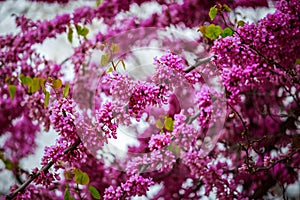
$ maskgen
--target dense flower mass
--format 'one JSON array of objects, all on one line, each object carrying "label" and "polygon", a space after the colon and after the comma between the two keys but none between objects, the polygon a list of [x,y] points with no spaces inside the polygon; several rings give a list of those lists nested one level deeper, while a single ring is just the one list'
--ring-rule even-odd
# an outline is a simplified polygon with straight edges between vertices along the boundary
[{"label": "dense flower mass", "polygon": [[[260,0],[214,1],[193,0],[171,1],[134,0],[130,1],[113,0],[109,1],[95,1],[96,6],[83,5],[70,12],[45,20],[34,20],[25,15],[15,16],[17,33],[0,36],[0,138],[3,144],[0,150],[1,172],[10,171],[14,182],[9,191],[1,191],[9,199],[126,199],[132,198],[165,199],[200,199],[204,198],[229,199],[268,199],[272,198],[293,199],[299,198],[288,191],[299,182],[300,150],[299,122],[300,116],[300,19],[300,0],[276,0],[276,10],[254,23],[235,20],[237,6],[254,7],[268,6],[268,2]],[[22,166],[28,155],[36,153],[36,136],[52,130],[58,133],[55,144],[46,146],[40,162],[41,166],[28,171]],[[70,54],[60,63],[50,56],[41,54],[38,46],[61,37],[65,37],[70,44]],[[152,48],[153,43],[158,45],[154,48],[166,52],[161,56],[155,57],[150,68],[137,68],[145,65],[150,54],[142,56],[135,53],[137,49]],[[34,0],[49,3],[75,3],[67,0]],[[136,71],[146,73],[146,77],[142,81],[135,75]],[[183,33],[182,38],[170,32],[173,28]],[[191,42],[188,36],[190,32],[196,33],[196,40]],[[69,70],[75,78],[68,80]],[[141,66],[131,66],[133,60]],[[206,36],[210,34],[217,34],[216,38]],[[200,26],[201,34],[194,31]]]},{"label": "dense flower mass", "polygon": [[153,185],[155,183],[150,179],[152,178],[145,178],[137,174],[130,176],[128,180],[124,183],[121,183],[121,186],[119,186],[116,188],[114,188],[111,186],[105,190],[103,198],[106,199],[111,199],[115,200],[125,198],[131,196],[141,196],[145,194],[148,190],[149,186]]},{"label": "dense flower mass", "polygon": [[224,38],[224,39],[217,40],[212,50],[217,56],[214,62],[221,70],[223,81],[228,93],[229,101],[235,103],[240,100],[240,94],[255,89],[263,91],[268,84],[278,85],[285,84],[289,87],[293,82],[297,81],[295,62],[299,55],[299,51],[298,41],[300,40],[299,33],[300,22],[297,13],[299,13],[299,6],[292,4],[298,4],[293,1],[287,3],[284,1],[277,5],[279,9],[273,14],[270,14],[256,24],[247,24],[243,27],[239,28],[234,36]]},{"label": "dense flower mass", "polygon": [[136,118],[139,119],[144,110],[147,106],[156,105],[160,105],[165,101],[164,98],[163,90],[159,87],[155,85],[149,84],[140,84],[133,90],[131,95],[130,98],[128,106],[129,114],[132,115],[136,115]]},{"label": "dense flower mass", "polygon": [[113,106],[111,102],[107,102],[109,103],[104,104],[103,108],[96,114],[96,117],[98,121],[98,127],[99,131],[103,131],[109,139],[110,138],[112,137],[116,139],[117,137],[117,127],[118,127],[117,123],[114,122],[113,110]]}]

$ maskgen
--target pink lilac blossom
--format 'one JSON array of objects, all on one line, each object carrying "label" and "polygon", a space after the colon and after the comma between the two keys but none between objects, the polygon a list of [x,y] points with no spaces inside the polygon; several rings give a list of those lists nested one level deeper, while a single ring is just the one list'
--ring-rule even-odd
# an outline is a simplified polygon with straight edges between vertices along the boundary
[{"label": "pink lilac blossom", "polygon": [[108,102],[103,105],[103,106],[98,112],[96,115],[98,130],[104,132],[107,138],[111,138],[112,136],[115,140],[117,137],[117,129],[118,125],[114,120],[113,112],[114,110],[113,104],[110,102]]},{"label": "pink lilac blossom", "polygon": [[199,136],[199,132],[195,129],[194,125],[186,123],[187,118],[184,114],[180,113],[181,114],[176,114],[174,117],[174,128],[172,132],[172,136],[175,136],[174,140],[175,144],[179,145],[179,148],[184,151],[180,152],[183,153],[185,151],[187,151],[196,144],[197,137]]},{"label": "pink lilac blossom", "polygon": [[22,158],[27,156],[30,154],[34,153],[36,147],[35,140],[36,134],[40,129],[41,128],[37,125],[39,124],[34,124],[32,120],[27,116],[25,114],[18,120],[17,120],[16,124],[7,130],[11,133],[10,134],[9,138],[4,143],[3,147],[8,149],[12,152],[11,153],[10,157],[13,162],[17,162]]},{"label": "pink lilac blossom", "polygon": [[149,143],[149,148],[151,151],[155,150],[159,150],[165,147],[171,143],[171,135],[168,133],[162,133],[160,134],[152,135],[150,140]]},{"label": "pink lilac blossom", "polygon": [[199,116],[197,119],[201,128],[207,128],[211,117],[212,117],[213,108],[210,91],[208,87],[203,86],[199,92],[198,90],[196,94],[195,95],[196,103],[200,111]]},{"label": "pink lilac blossom", "polygon": [[[72,20],[78,23],[91,23],[95,17],[104,18],[104,22],[110,25],[117,20],[116,16],[122,10],[128,10],[133,2],[107,1],[95,9],[86,6],[76,10],[72,15],[63,15],[49,21],[30,22],[26,19],[19,18],[18,24],[24,32],[19,34],[0,37],[1,75],[1,133],[16,134],[17,139],[30,137],[29,144],[33,144],[34,133],[25,133],[19,138],[21,129],[31,123],[24,123],[34,119],[49,118],[54,128],[61,135],[55,146],[46,148],[42,164],[55,162],[55,169],[75,166],[85,171],[93,178],[92,182],[106,198],[130,198],[130,196],[143,195],[153,183],[161,183],[163,187],[156,196],[168,199],[199,199],[215,190],[217,199],[263,199],[277,182],[283,185],[292,183],[298,178],[299,154],[298,119],[299,113],[299,77],[300,67],[296,64],[299,53],[299,15],[300,8],[298,0],[282,1],[278,2],[276,11],[255,24],[248,24],[235,30],[235,34],[231,37],[217,39],[211,51],[216,55],[213,61],[220,72],[226,89],[228,111],[224,131],[218,145],[224,145],[215,147],[207,156],[203,157],[202,147],[197,143],[201,136],[189,122],[195,111],[191,110],[187,113],[184,104],[171,95],[169,112],[157,112],[153,116],[170,114],[174,122],[174,129],[170,134],[175,138],[168,149],[161,148],[169,139],[156,136],[140,139],[141,145],[133,150],[137,151],[143,147],[147,153],[150,145],[154,151],[140,158],[133,158],[129,155],[126,159],[133,161],[127,164],[129,177],[124,173],[107,167],[103,163],[87,154],[82,144],[66,155],[64,151],[69,145],[78,140],[76,124],[77,114],[74,109],[74,102],[70,99],[57,99],[49,109],[52,116],[37,114],[42,109],[43,99],[39,93],[30,98],[23,98],[29,94],[15,81],[10,82],[18,86],[14,100],[9,99],[6,80],[20,73],[33,77],[48,77],[54,71],[54,77],[61,77],[61,67],[46,60],[36,53],[33,46],[66,31],[68,25]],[[161,16],[156,13],[144,20],[133,17],[119,21],[125,25],[118,29],[119,23],[109,27],[105,33],[99,32],[95,41],[89,40],[82,41],[73,56],[76,76],[80,76],[80,67],[87,63],[90,48],[96,48],[95,43],[132,28],[152,26],[167,27],[173,24],[180,26],[195,27],[208,18],[207,12],[216,2],[200,2],[192,0],[180,3],[160,1],[157,3],[163,6]],[[127,91],[125,87],[130,87],[137,92],[134,97],[135,102],[141,103],[136,111],[139,112],[155,100],[151,95],[146,103],[139,98],[145,85],[132,83],[124,86],[121,81],[126,81],[127,77],[118,75],[119,82],[111,84],[114,90],[110,91],[110,87],[103,87],[103,93],[114,100],[97,108],[99,131],[105,126],[109,127],[107,137],[116,137],[115,130],[121,117],[129,118],[124,112],[124,102],[118,102],[118,98],[129,102],[132,93],[128,92],[118,95],[118,91]],[[185,79],[194,84],[201,79],[197,69],[189,74],[184,73],[186,63],[177,55],[169,53],[155,61],[157,68],[156,79],[151,86],[155,94],[157,87],[164,90],[164,94],[174,94]],[[207,121],[207,113],[211,112],[211,99],[208,90],[197,93],[195,101],[200,110],[200,124]],[[57,198],[53,192],[30,185],[23,194],[19,193],[16,198],[39,199],[51,197]],[[49,187],[56,178],[57,190],[63,193],[67,181],[57,179],[53,173],[43,173],[35,181]],[[228,6],[242,4],[252,6],[254,1],[230,1]],[[289,148],[288,154],[271,158],[272,153],[279,153],[284,148]],[[185,180],[192,180],[192,186],[180,191]],[[135,174],[144,172],[153,177],[153,181]],[[184,159],[176,159],[177,146]],[[13,131],[14,121],[21,117],[24,121],[17,121],[17,129]],[[219,162],[218,158],[228,159],[230,164]],[[27,153],[32,150],[25,143],[24,148]],[[37,106],[33,102],[35,98],[40,100]],[[151,124],[152,133],[156,131],[155,126]],[[25,155],[22,151],[16,160]],[[45,70],[37,70],[45,64]],[[199,193],[203,188],[205,192],[203,196]],[[32,56],[36,58],[26,62]],[[138,6],[145,1],[138,1]],[[241,192],[237,191],[238,187],[242,188]],[[17,147],[22,145],[18,140]],[[35,107],[39,110],[30,111]],[[201,17],[203,12],[207,17]],[[71,182],[70,187],[75,188]]]},{"label": "pink lilac blossom", "polygon": [[[237,29],[237,33],[233,36],[218,40],[214,44],[212,51],[218,57],[212,62],[220,68],[223,81],[228,93],[229,101],[234,104],[240,100],[240,94],[251,89],[260,88],[267,83],[278,84],[283,83],[287,85],[293,84],[289,81],[298,81],[289,78],[295,69],[291,68],[294,64],[296,59],[300,52],[297,44],[300,40],[299,28],[300,24],[296,13],[299,12],[298,6],[292,6],[297,3],[293,1],[288,4],[284,3],[279,8],[274,14],[270,14],[258,22],[258,24],[245,24],[245,26]],[[292,10],[288,12],[282,12],[281,9]]]},{"label": "pink lilac blossom", "polygon": [[150,106],[159,106],[166,102],[165,95],[165,94],[161,93],[165,91],[161,89],[162,88],[153,84],[147,83],[138,83],[138,84],[132,92],[129,102],[128,107],[128,111],[130,115],[134,115],[138,122],[141,117],[141,116],[146,108]]},{"label": "pink lilac blossom", "polygon": [[[34,185],[29,185],[23,193],[18,193],[17,195],[14,199],[18,200],[33,199],[39,199],[44,198],[46,199],[50,197],[53,198],[57,198],[58,200],[59,196],[55,193],[55,191],[42,188],[43,187],[38,187]],[[11,191],[13,191],[17,188],[12,186]]]},{"label": "pink lilac blossom", "polygon": [[111,186],[109,187],[105,190],[103,198],[106,199],[111,199],[116,200],[128,197],[139,196],[145,195],[151,185],[155,184],[154,183],[151,178],[145,178],[137,174],[132,174],[129,178],[125,183],[121,183],[121,186],[116,187],[118,188],[114,188]]},{"label": "pink lilac blossom", "polygon": [[50,120],[53,125],[54,128],[61,136],[69,141],[71,141],[75,142],[78,138],[78,136],[76,132],[76,127],[74,123],[75,119],[77,116],[77,114],[75,110],[75,106],[76,106],[73,100],[64,98],[60,99],[56,102],[51,110],[51,113]]},{"label": "pink lilac blossom", "polygon": [[176,162],[176,158],[174,154],[174,153],[167,149],[160,149],[162,150],[153,151],[149,153],[145,154],[144,154],[140,157],[135,157],[128,162],[126,167],[126,171],[131,174],[148,172],[149,171],[166,172],[170,171]]}]

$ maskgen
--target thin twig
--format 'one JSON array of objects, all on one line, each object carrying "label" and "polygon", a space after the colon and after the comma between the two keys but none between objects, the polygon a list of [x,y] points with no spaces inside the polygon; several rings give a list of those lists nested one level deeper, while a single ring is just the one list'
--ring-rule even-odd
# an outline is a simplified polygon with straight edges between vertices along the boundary
[{"label": "thin twig", "polygon": [[[14,198],[18,193],[19,192],[23,191],[26,187],[34,181],[41,173],[41,172],[48,173],[48,171],[54,164],[53,160],[52,162],[51,160],[48,164],[43,167],[36,173],[31,174],[27,180],[18,188],[8,195],[6,196],[6,200],[10,200]],[[66,149],[64,151],[64,155],[72,151],[77,148],[77,147],[81,142],[81,140],[79,138],[74,144],[70,146]]]},{"label": "thin twig", "polygon": [[215,55],[212,55],[198,60],[197,61],[194,65],[190,66],[182,71],[186,72],[184,73],[188,73],[190,72],[196,68],[200,65],[208,62],[212,60],[210,59]]}]

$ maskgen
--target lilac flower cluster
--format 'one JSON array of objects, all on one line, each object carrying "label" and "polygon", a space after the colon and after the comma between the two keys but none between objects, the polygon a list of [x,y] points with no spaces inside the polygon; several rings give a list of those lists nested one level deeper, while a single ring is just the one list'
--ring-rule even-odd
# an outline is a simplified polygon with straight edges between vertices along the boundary
[{"label": "lilac flower cluster", "polygon": [[[226,90],[228,115],[219,143],[207,154],[203,145],[206,134],[201,134],[196,124],[206,128],[208,122],[214,122],[216,99],[211,95],[212,91],[205,87],[195,93],[196,83],[204,83],[198,68],[186,73],[186,62],[177,55],[169,53],[155,60],[157,70],[151,83],[143,83],[132,80],[128,75],[121,75],[114,72],[108,74],[96,64],[92,68],[105,74],[100,85],[100,95],[106,95],[108,102],[103,104],[101,97],[95,107],[85,106],[97,120],[96,129],[92,124],[81,122],[75,119],[82,119],[75,110],[75,105],[71,95],[66,99],[58,99],[62,92],[56,89],[57,98],[55,102],[51,101],[52,107],[43,108],[44,96],[41,92],[30,95],[18,80],[20,73],[32,77],[62,77],[62,67],[40,56],[34,49],[34,44],[41,43],[48,38],[53,38],[66,31],[69,25],[92,23],[94,18],[102,18],[107,25],[105,32],[99,31],[95,39],[81,41],[71,58],[77,81],[90,66],[88,57],[106,39],[133,28],[154,26],[164,28],[174,24],[178,27],[194,27],[209,19],[207,15],[209,8],[215,5],[214,1],[187,0],[182,2],[172,1],[159,1],[155,3],[162,7],[162,14],[154,13],[145,20],[120,11],[129,9],[133,3],[139,5],[147,1],[105,1],[96,8],[84,6],[78,9],[71,15],[61,15],[52,20],[34,22],[24,17],[18,17],[16,21],[21,30],[19,34],[0,37],[1,56],[0,79],[0,107],[0,135],[8,133],[9,137],[1,154],[8,155],[10,160],[16,163],[35,149],[34,140],[40,124],[49,129],[49,121],[60,136],[55,145],[45,148],[45,154],[42,160],[42,166],[54,163],[55,172],[42,173],[35,179],[34,183],[43,185],[43,189],[32,184],[17,195],[15,199],[41,199],[51,197],[60,200],[67,183],[74,198],[92,198],[86,186],[78,187],[68,178],[61,180],[56,171],[60,169],[66,170],[73,167],[79,168],[88,174],[92,185],[107,199],[124,199],[139,195],[145,195],[150,186],[158,182],[163,186],[154,198],[177,199],[199,199],[213,192],[218,199],[262,199],[277,182],[285,187],[298,179],[300,161],[299,152],[298,120],[299,116],[299,79],[300,65],[294,64],[299,62],[299,18],[300,6],[297,0],[282,0],[278,2],[276,12],[267,16],[256,24],[248,24],[235,30],[235,35],[217,39],[210,53],[216,54],[213,61],[221,75]],[[121,167],[126,166],[127,174],[109,167],[86,152],[82,142],[102,147],[104,141],[108,138],[117,138],[116,131],[119,124],[130,125],[133,116],[138,119],[145,112],[149,113],[147,120],[149,128],[140,134],[146,138],[139,138],[140,146],[130,149],[136,152],[142,150],[142,157],[134,157],[129,153]],[[174,121],[173,131],[157,134],[158,129],[155,125],[155,120],[166,115]],[[152,33],[148,39],[140,41],[147,32],[142,28],[133,38],[137,40],[134,45],[144,45],[158,38],[158,33]],[[223,0],[232,8],[241,5],[253,6],[258,5],[266,5],[267,1],[231,1]],[[7,85],[13,84],[17,85],[14,101],[10,98]],[[272,154],[280,152],[286,148],[290,149],[288,154],[273,158]],[[120,43],[121,48],[131,46],[131,38]],[[65,152],[74,142],[77,146],[70,153]],[[180,40],[163,40],[167,46]],[[83,82],[80,89],[85,88],[92,82]],[[17,175],[19,166],[14,165],[12,171]],[[161,106],[150,111],[146,108],[154,105]],[[166,99],[169,99],[169,112],[165,108]],[[145,178],[137,174],[145,172],[150,178]],[[180,45],[174,44],[175,48],[180,50]],[[120,160],[113,158],[114,165]],[[178,154],[184,159],[175,159]],[[180,96],[182,90],[188,94]],[[209,48],[211,43],[202,45]],[[80,128],[80,140],[77,134]],[[93,153],[102,148],[95,148]],[[229,163],[224,163],[219,160],[225,160]],[[192,51],[198,47],[193,45]],[[219,22],[217,16],[214,22]],[[192,85],[190,91],[187,85]],[[38,126],[33,120],[38,120]],[[196,109],[200,111],[197,116]]]},{"label": "lilac flower cluster", "polygon": [[135,115],[136,120],[139,120],[145,109],[149,106],[161,105],[162,103],[166,103],[165,94],[163,94],[164,90],[162,88],[150,83],[138,83],[131,95],[130,98],[128,106],[128,110],[130,115]]},{"label": "lilac flower cluster", "polygon": [[174,130],[172,131],[172,135],[175,136],[174,142],[179,146],[181,150],[188,151],[190,147],[194,146],[196,144],[196,140],[199,135],[198,131],[195,129],[194,125],[186,123],[187,118],[184,114],[180,113],[181,114],[176,114],[174,117]]},{"label": "lilac flower cluster", "polygon": [[183,161],[186,165],[191,170],[191,174],[195,176],[197,179],[201,179],[203,181],[205,189],[205,195],[208,196],[215,188],[217,198],[225,200],[229,198],[233,198],[239,196],[241,197],[239,193],[236,189],[237,189],[237,185],[234,180],[230,179],[229,176],[224,173],[224,170],[228,170],[229,166],[226,163],[218,162],[215,165],[210,157],[202,157],[201,152],[197,152],[189,151],[186,155],[185,160]]},{"label": "lilac flower cluster", "polygon": [[60,99],[56,102],[51,110],[51,113],[50,120],[53,125],[54,129],[64,138],[68,141],[72,141],[75,142],[78,138],[78,136],[76,132],[76,127],[74,123],[75,119],[77,116],[77,114],[75,110],[75,106],[76,106],[73,100],[64,98]]},{"label": "lilac flower cluster", "polygon": [[168,133],[164,133],[160,134],[152,135],[150,140],[149,143],[149,148],[151,151],[155,150],[159,150],[165,147],[171,143],[171,135]]},{"label": "lilac flower cluster", "polygon": [[[187,73],[184,70],[186,66],[185,61],[178,55],[168,52],[159,58],[155,58],[154,61],[155,66],[156,64],[156,72],[154,76],[154,80],[155,80],[157,84],[165,84],[169,87],[166,88],[171,88],[171,90],[181,85],[188,84],[188,83],[192,85],[198,83],[203,83],[203,78],[200,73],[196,70],[191,71]],[[181,80],[186,80],[186,83],[185,81]]]},{"label": "lilac flower cluster", "polygon": [[34,151],[36,147],[35,141],[36,133],[41,129],[38,125],[33,123],[32,121],[28,116],[24,115],[18,120],[14,126],[9,129],[11,133],[9,137],[5,142],[2,148],[6,148],[11,150],[11,154],[10,156],[12,161],[17,163],[21,158],[25,157],[30,154],[34,153]]},{"label": "lilac flower cluster", "polygon": [[[295,71],[294,64],[300,52],[297,45],[300,41],[299,30],[300,23],[298,18],[297,11],[299,12],[298,6],[293,6],[298,1],[292,1],[288,3],[279,4],[278,10],[273,14],[268,15],[256,24],[245,24],[245,26],[237,29],[237,33],[232,36],[217,40],[214,45],[212,51],[218,57],[212,62],[218,66],[221,72],[223,82],[226,88],[230,102],[234,104],[240,101],[240,94],[255,89],[260,89],[264,90],[263,86],[267,85],[267,83],[276,84],[292,84],[291,81],[297,81],[290,78]],[[281,9],[287,11],[282,13]]]},{"label": "lilac flower cluster", "polygon": [[97,124],[99,131],[103,131],[108,138],[110,138],[112,137],[116,139],[117,137],[117,130],[118,124],[112,120],[114,120],[113,112],[114,108],[112,103],[110,102],[107,103],[105,103],[101,109],[96,113]]},{"label": "lilac flower cluster", "polygon": [[133,174],[135,175],[131,175],[127,181],[116,188],[115,189],[112,185],[105,190],[103,198],[105,199],[109,199],[116,200],[128,197],[139,196],[145,195],[151,185],[155,184],[154,183],[151,178],[145,178],[137,174]]},{"label": "lilac flower cluster", "polygon": [[207,128],[211,117],[212,116],[213,108],[211,97],[210,95],[211,95],[210,91],[208,87],[203,86],[200,91],[198,91],[195,95],[195,97],[196,103],[199,109],[199,116],[197,119],[201,128]]},{"label": "lilac flower cluster", "polygon": [[103,92],[108,95],[112,97],[114,101],[128,102],[131,96],[132,92],[135,88],[137,84],[135,81],[126,74],[124,75],[116,73],[118,72],[113,71],[112,73],[106,74],[102,77],[100,87]]},{"label": "lilac flower cluster", "polygon": [[152,152],[148,154],[144,154],[140,157],[136,157],[129,161],[126,167],[126,171],[127,171],[132,174],[151,171],[166,172],[170,171],[176,162],[176,159],[174,153],[169,150],[165,149],[161,149],[161,150],[152,151]]}]

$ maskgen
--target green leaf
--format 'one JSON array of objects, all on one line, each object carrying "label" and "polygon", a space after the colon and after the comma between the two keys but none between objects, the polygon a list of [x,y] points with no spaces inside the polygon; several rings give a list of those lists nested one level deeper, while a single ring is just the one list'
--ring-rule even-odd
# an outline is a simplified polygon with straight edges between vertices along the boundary
[{"label": "green leaf", "polygon": [[63,98],[66,98],[68,96],[69,92],[70,85],[68,82],[65,86],[64,90],[63,91]]},{"label": "green leaf", "polygon": [[64,193],[64,200],[75,200],[75,198],[71,196],[70,192],[68,187],[67,187]]},{"label": "green leaf", "polygon": [[223,6],[222,6],[224,10],[228,12],[232,12],[232,10],[227,4],[223,4]]},{"label": "green leaf", "polygon": [[178,145],[173,145],[175,144],[171,145],[173,144],[170,145],[166,148],[175,154],[179,154],[180,153],[180,149]]},{"label": "green leaf", "polygon": [[89,177],[87,173],[83,172],[82,171],[77,169],[76,171],[75,169],[75,173],[74,180],[75,182],[82,185],[86,185],[88,184],[90,180],[89,181]]},{"label": "green leaf", "polygon": [[44,93],[45,97],[44,104],[44,108],[46,108],[48,106],[50,97],[50,92],[46,91]]},{"label": "green leaf", "polygon": [[108,68],[106,72],[109,73],[113,71],[114,70],[113,67],[109,67],[111,68]]},{"label": "green leaf", "polygon": [[61,79],[56,79],[52,81],[52,85],[53,89],[58,89],[62,87],[62,83]]},{"label": "green leaf", "polygon": [[211,7],[209,12],[209,16],[211,20],[215,20],[213,19],[215,18],[218,11],[218,8],[217,10],[216,6],[212,7]]},{"label": "green leaf", "polygon": [[16,86],[14,85],[9,85],[8,88],[9,94],[12,100],[14,100],[15,95],[16,91]]},{"label": "green leaf", "polygon": [[85,37],[86,37],[89,32],[89,29],[85,27],[81,27],[80,25],[75,25],[76,29],[78,35]]},{"label": "green leaf", "polygon": [[91,186],[89,186],[89,190],[91,194],[94,199],[100,199],[100,197],[101,197],[99,192],[95,187]]},{"label": "green leaf", "polygon": [[174,120],[172,118],[168,117],[166,117],[165,120],[164,124],[166,129],[170,131],[172,131],[174,128]]},{"label": "green leaf", "polygon": [[217,26],[213,24],[210,24],[206,29],[205,36],[208,38],[213,40],[218,38],[218,36],[222,33],[222,29],[221,27],[217,25]]},{"label": "green leaf", "polygon": [[103,66],[106,66],[108,63],[110,59],[110,55],[109,54],[105,54],[101,56],[101,60],[100,64]]},{"label": "green leaf", "polygon": [[28,76],[24,76],[22,73],[20,76],[21,83],[24,85],[31,85],[32,83],[32,78]]},{"label": "green leaf", "polygon": [[0,156],[0,160],[2,160],[4,164],[6,169],[11,170],[15,167],[16,167],[16,164],[14,163],[9,159],[4,158],[4,156],[1,152]]},{"label": "green leaf", "polygon": [[40,88],[40,82],[38,78],[36,77],[35,76],[32,80],[32,82],[29,86],[29,90],[32,94],[33,93],[37,92]]},{"label": "green leaf", "polygon": [[67,38],[70,43],[72,43],[73,39],[73,30],[69,25],[68,28]]},{"label": "green leaf", "polygon": [[240,20],[237,22],[238,26],[243,27],[245,23],[243,20]]},{"label": "green leaf", "polygon": [[296,65],[299,65],[300,63],[300,58],[297,58],[295,62]]},{"label": "green leaf", "polygon": [[98,7],[102,2],[102,0],[97,0],[96,3],[96,7]]},{"label": "green leaf", "polygon": [[45,84],[46,80],[45,78],[39,78],[39,83],[43,90],[44,92],[45,88]]},{"label": "green leaf", "polygon": [[156,122],[156,127],[160,129],[163,129],[164,125],[160,119],[159,118]]},{"label": "green leaf", "polygon": [[81,35],[84,37],[86,37],[88,35],[89,31],[89,29],[85,27],[83,27],[80,34]]},{"label": "green leaf", "polygon": [[24,74],[20,74],[20,80],[23,85],[25,83],[23,83],[26,76]]},{"label": "green leaf", "polygon": [[231,28],[227,27],[223,30],[223,33],[221,33],[221,36],[224,38],[228,36],[232,36],[234,32]]},{"label": "green leaf", "polygon": [[120,48],[118,44],[114,44],[114,42],[111,47],[112,54],[113,53],[115,54],[119,52]]}]

